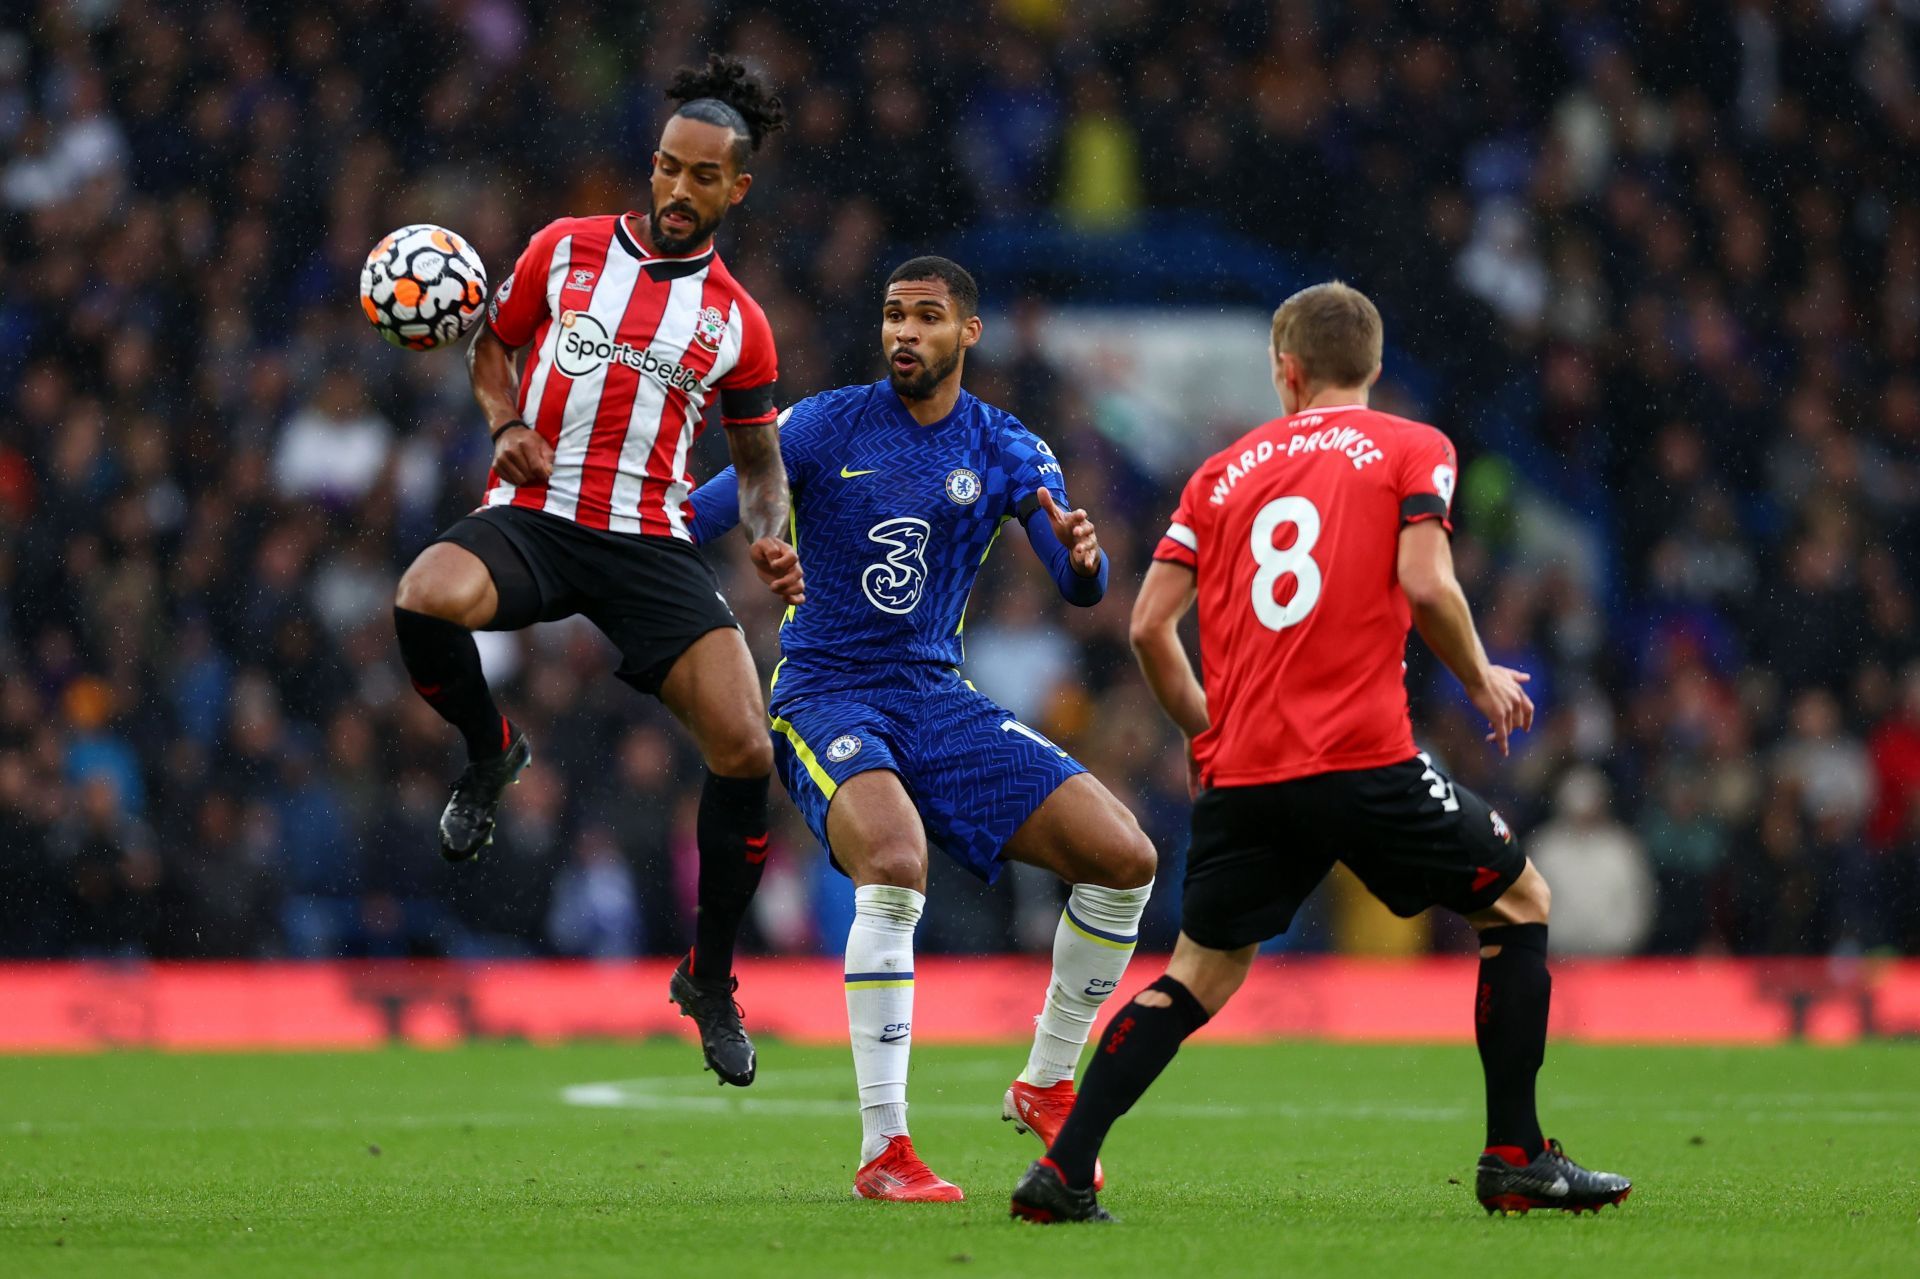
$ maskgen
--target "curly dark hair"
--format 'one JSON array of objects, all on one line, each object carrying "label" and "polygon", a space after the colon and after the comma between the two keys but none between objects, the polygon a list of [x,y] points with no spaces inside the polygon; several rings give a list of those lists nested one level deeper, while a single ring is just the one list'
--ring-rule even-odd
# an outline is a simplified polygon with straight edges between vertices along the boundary
[{"label": "curly dark hair", "polygon": [[946,284],[958,317],[963,320],[978,314],[979,289],[974,277],[962,266],[948,258],[930,255],[917,257],[904,262],[892,272],[887,281],[887,287],[902,281],[940,280]]},{"label": "curly dark hair", "polygon": [[735,162],[741,166],[768,136],[785,128],[786,116],[781,99],[754,77],[742,61],[713,52],[704,68],[684,67],[677,70],[666,90],[666,97],[681,104],[675,113],[730,128],[741,136],[734,153]]}]

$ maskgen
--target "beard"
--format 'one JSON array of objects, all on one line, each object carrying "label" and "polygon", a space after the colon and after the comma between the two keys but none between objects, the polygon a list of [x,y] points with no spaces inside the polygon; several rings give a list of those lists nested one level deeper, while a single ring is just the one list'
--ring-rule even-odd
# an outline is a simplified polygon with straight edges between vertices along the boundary
[{"label": "beard", "polygon": [[[692,206],[683,202],[668,205],[663,209],[649,202],[649,229],[655,250],[663,257],[683,256],[704,243],[713,235],[720,223],[723,215],[716,215],[709,221],[703,221]],[[660,219],[667,211],[685,215],[692,223],[692,230],[682,235],[672,235],[663,228]]]},{"label": "beard", "polygon": [[915,401],[930,398],[942,382],[958,368],[962,356],[957,346],[942,359],[932,364],[922,357],[913,372],[904,375],[889,361],[889,377],[892,388],[902,399]]}]

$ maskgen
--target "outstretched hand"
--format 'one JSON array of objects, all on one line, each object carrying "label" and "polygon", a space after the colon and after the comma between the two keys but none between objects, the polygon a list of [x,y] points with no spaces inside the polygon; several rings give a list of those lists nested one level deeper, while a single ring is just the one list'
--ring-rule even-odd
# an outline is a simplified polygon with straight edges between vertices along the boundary
[{"label": "outstretched hand", "polygon": [[1075,572],[1084,577],[1094,577],[1099,573],[1101,553],[1094,525],[1084,509],[1062,511],[1049,488],[1042,486],[1036,494],[1058,540],[1070,549],[1070,563]]},{"label": "outstretched hand", "polygon": [[1477,709],[1488,719],[1491,729],[1485,740],[1497,743],[1504,757],[1510,754],[1509,738],[1512,733],[1532,729],[1535,707],[1522,685],[1530,681],[1530,674],[1499,666],[1490,666],[1485,682],[1480,687],[1469,690],[1470,698]]},{"label": "outstretched hand", "polygon": [[803,573],[796,550],[786,542],[778,538],[766,537],[754,541],[749,547],[749,557],[762,580],[776,596],[789,606],[797,606],[805,602]]}]

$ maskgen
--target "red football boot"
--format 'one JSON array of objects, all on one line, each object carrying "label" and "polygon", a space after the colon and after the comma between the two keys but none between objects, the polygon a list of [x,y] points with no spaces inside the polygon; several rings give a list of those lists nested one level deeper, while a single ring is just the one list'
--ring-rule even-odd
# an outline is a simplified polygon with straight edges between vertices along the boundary
[{"label": "red football boot", "polygon": [[[1010,1086],[1003,1099],[1003,1120],[1013,1122],[1018,1133],[1032,1132],[1050,1149],[1076,1100],[1073,1080],[1065,1079],[1045,1088],[1015,1080]],[[1096,1191],[1104,1189],[1104,1171],[1097,1159],[1092,1187]]]},{"label": "red football boot", "polygon": [[957,1202],[965,1199],[961,1188],[935,1175],[916,1153],[909,1136],[901,1134],[890,1138],[886,1149],[857,1172],[853,1188],[854,1195],[861,1198],[899,1202]]}]

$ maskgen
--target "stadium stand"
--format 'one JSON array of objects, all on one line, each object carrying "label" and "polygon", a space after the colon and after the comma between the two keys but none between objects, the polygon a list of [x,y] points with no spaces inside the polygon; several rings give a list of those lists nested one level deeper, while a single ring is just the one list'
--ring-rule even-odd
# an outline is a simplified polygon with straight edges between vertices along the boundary
[{"label": "stadium stand", "polygon": [[[352,293],[366,248],[403,221],[447,221],[481,246],[497,278],[530,231],[561,211],[632,204],[671,68],[717,46],[746,55],[786,92],[796,125],[769,148],[721,249],[767,310],[781,347],[784,398],[876,376],[875,297],[890,265],[913,251],[968,248],[1002,313],[1055,319],[1131,256],[1190,258],[1202,278],[1245,276],[1233,245],[1256,244],[1302,280],[1336,272],[1379,299],[1428,415],[1463,451],[1457,556],[1497,660],[1536,671],[1541,727],[1504,768],[1483,747],[1470,710],[1415,648],[1410,679],[1424,742],[1539,841],[1616,910],[1557,903],[1556,930],[1597,950],[1754,954],[1920,949],[1920,17],[1911,5],[1593,0],[1563,3],[950,3],[886,23],[869,4],[444,4],[47,3],[0,5],[0,634],[0,956],[24,957],[616,956],[678,949],[692,904],[693,759],[659,710],[615,683],[596,634],[566,625],[488,647],[489,668],[544,750],[478,866],[443,866],[432,828],[456,764],[444,726],[407,691],[388,624],[393,580],[415,549],[477,499],[487,448],[459,358],[389,351],[368,331]],[[1187,804],[1182,763],[1130,666],[1125,618],[1172,492],[1103,436],[1084,391],[1020,346],[971,373],[974,388],[1050,437],[1117,562],[1109,600],[1068,616],[1022,555],[994,564],[968,629],[980,664],[1045,673],[1030,715],[1136,807],[1165,860],[1143,941],[1170,944]],[[1059,903],[1025,876],[987,893],[937,861],[924,948],[985,952],[1045,945]],[[783,803],[784,825],[755,923],[758,949],[801,953],[836,948],[850,903]],[[1291,947],[1460,949],[1463,935],[1379,939],[1332,899],[1297,928]],[[775,610],[732,557],[729,591],[767,668]],[[1068,280],[1031,266],[1065,242],[1095,267]]]}]

